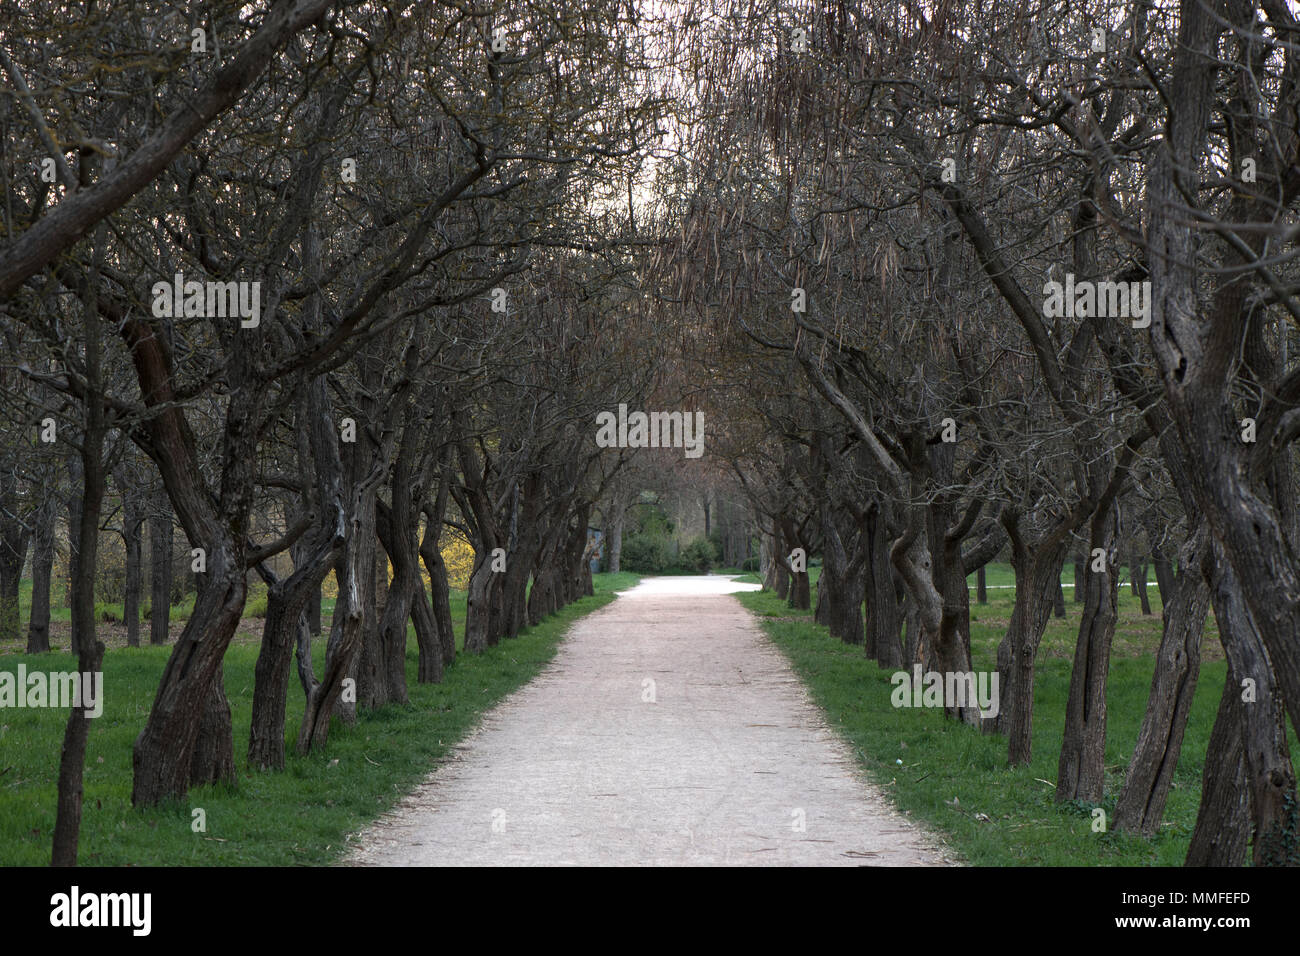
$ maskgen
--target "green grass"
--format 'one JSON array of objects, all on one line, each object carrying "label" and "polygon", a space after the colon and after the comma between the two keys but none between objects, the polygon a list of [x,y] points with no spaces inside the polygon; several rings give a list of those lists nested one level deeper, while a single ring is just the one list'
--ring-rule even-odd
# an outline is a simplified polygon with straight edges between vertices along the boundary
[{"label": "green grass", "polygon": [[[0,641],[0,654],[25,649],[30,614],[33,587],[31,579],[22,579],[19,589],[19,607],[20,623],[18,639],[9,641]],[[50,619],[52,624],[71,625],[71,611],[67,605],[66,578],[57,576],[51,580],[51,598]],[[124,607],[121,601],[95,601],[95,617],[98,622],[121,623],[124,617]],[[258,582],[251,586],[246,617],[264,616],[266,601],[264,584]],[[187,622],[193,611],[195,595],[190,593],[180,602],[170,607],[169,623],[173,625]],[[151,602],[147,592],[140,603],[141,626],[144,640],[148,641],[148,624]],[[253,614],[260,607],[261,615]]]},{"label": "green grass", "polygon": [[[1005,738],[952,723],[939,710],[892,707],[890,675],[864,656],[861,648],[846,645],[812,622],[811,612],[790,610],[770,592],[737,594],[789,659],[830,721],[853,747],[868,775],[885,788],[898,807],[945,835],[950,845],[968,862],[977,865],[1182,865],[1196,817],[1204,756],[1226,673],[1211,616],[1203,642],[1203,666],[1161,831],[1152,839],[1092,831],[1091,806],[1056,805],[1053,798],[1079,610],[1066,590],[1067,618],[1051,622],[1040,653],[1035,690],[1033,761],[1028,767],[1008,769]],[[1156,617],[1142,617],[1137,600],[1124,587],[1108,689],[1107,789],[1101,805],[1110,820],[1146,705],[1161,627],[1158,593],[1152,580],[1149,594]],[[1014,591],[991,591],[988,605],[972,604],[972,648],[975,670],[994,670],[997,646],[1010,616]]]},{"label": "green grass", "polygon": [[[238,781],[235,787],[211,786],[193,790],[186,801],[139,812],[130,807],[132,745],[146,718],[170,647],[114,648],[105,656],[105,713],[92,723],[87,751],[80,861],[88,865],[320,865],[337,861],[349,835],[379,816],[419,782],[475,724],[484,711],[535,676],[553,656],[566,629],[577,618],[613,600],[614,591],[633,585],[636,575],[596,575],[594,594],[479,656],[459,655],[440,685],[416,684],[417,651],[413,637],[408,640],[407,673],[411,702],[364,714],[353,728],[335,721],[326,751],[300,758],[291,752],[304,704],[296,678],[291,682],[286,727],[289,754],[284,772],[251,772],[242,767],[248,741],[256,642],[233,643],[225,658],[225,687],[231,702]],[[0,710],[0,865],[48,865],[55,810],[57,768],[66,710]],[[54,652],[44,655],[13,655],[0,658],[0,670],[15,670],[18,663],[45,671],[75,668],[71,655]],[[464,596],[453,592],[453,616],[463,634]],[[207,833],[192,833],[192,810],[205,810]],[[313,649],[318,674],[323,667],[324,641]]]}]

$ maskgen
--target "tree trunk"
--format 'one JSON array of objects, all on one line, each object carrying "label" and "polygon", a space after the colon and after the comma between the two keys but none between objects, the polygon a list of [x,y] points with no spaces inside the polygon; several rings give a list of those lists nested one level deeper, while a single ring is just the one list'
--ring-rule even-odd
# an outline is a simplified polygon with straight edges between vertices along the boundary
[{"label": "tree trunk", "polygon": [[824,564],[817,585],[815,599],[813,603],[813,619],[815,624],[829,627],[831,616],[829,604],[827,597],[827,583],[832,575]]},{"label": "tree trunk", "polygon": [[[80,824],[82,815],[84,762],[90,722],[84,707],[73,706],[70,710],[61,751],[57,788],[56,820],[52,844],[51,866],[75,866],[77,862]],[[87,646],[77,660],[82,681],[88,673],[93,681],[102,670],[102,662],[105,646],[101,641],[95,641],[92,646]]]},{"label": "tree trunk", "polygon": [[412,621],[416,634],[419,651],[417,674],[417,683],[439,683],[443,680],[445,666],[444,651],[438,626],[430,600],[423,587],[422,581],[417,578],[414,587],[412,606]]},{"label": "tree trunk", "polygon": [[409,698],[406,681],[405,666],[408,621],[412,614],[413,587],[412,574],[407,570],[397,575],[389,588],[383,614],[378,626],[383,675],[387,688],[386,697],[388,702],[409,703]]},{"label": "tree trunk", "polygon": [[1156,577],[1159,594],[1162,604],[1172,600],[1175,586],[1175,572],[1168,559],[1159,548],[1153,547],[1151,552],[1152,562]]},{"label": "tree trunk", "polygon": [[[304,609],[309,636],[319,636],[321,632],[321,607],[323,592],[319,584],[305,600]],[[305,536],[294,543],[290,550],[293,574],[310,562],[311,539]],[[333,565],[333,560],[329,559],[329,566]],[[269,595],[268,597],[268,617],[269,615]]]},{"label": "tree trunk", "polygon": [[791,585],[787,600],[787,606],[792,609],[807,610],[811,608],[811,597],[808,571],[791,571]]},{"label": "tree trunk", "polygon": [[[70,451],[68,459],[69,492],[67,526],[68,530],[68,564],[62,606],[70,608],[77,578],[78,538],[82,505],[83,481],[82,463],[80,457]],[[78,653],[74,635],[71,649],[74,654]]]},{"label": "tree trunk", "polygon": [[552,587],[552,574],[549,565],[539,565],[534,572],[533,582],[528,601],[528,615],[529,625],[535,627],[541,622],[548,612],[545,607],[551,602],[550,594]]},{"label": "tree trunk", "polygon": [[212,738],[229,726],[229,708],[220,689],[222,659],[241,618],[246,598],[245,576],[226,547],[215,547],[208,555],[208,584],[198,593],[193,613],[177,641],[163,673],[149,719],[136,741],[133,752],[134,779],[132,801],[135,807],[151,806],[166,798],[183,799],[188,791],[196,749],[202,740],[205,756],[200,767],[205,781],[215,779],[210,775],[229,772],[228,780],[234,782],[232,743],[223,747]]},{"label": "tree trunk", "polygon": [[1131,585],[1133,593],[1140,600],[1141,612],[1144,616],[1152,616],[1152,611],[1147,592],[1147,561],[1139,562],[1135,560],[1131,570]]},{"label": "tree trunk", "polygon": [[444,477],[438,500],[441,504],[441,511],[436,505],[432,513],[426,508],[426,525],[420,548],[420,556],[430,578],[432,613],[436,626],[445,666],[450,666],[454,659],[455,649],[455,639],[449,600],[449,587],[445,563],[440,552],[439,543],[446,500],[446,478]]},{"label": "tree trunk", "polygon": [[823,590],[822,582],[828,578],[823,567],[823,574],[819,577],[818,590],[818,609],[825,618],[824,622],[831,634],[847,644],[858,646],[864,644],[864,632],[862,611],[863,581],[861,573],[854,575],[837,585],[827,584]]},{"label": "tree trunk", "polygon": [[616,506],[612,518],[609,536],[608,553],[608,568],[610,573],[619,573],[621,569],[621,556],[623,541],[623,535],[626,517],[626,508]]},{"label": "tree trunk", "polygon": [[150,617],[151,635],[151,645],[163,645],[169,642],[169,624],[171,597],[173,581],[172,541],[173,537],[173,524],[170,510],[163,506],[164,510],[150,519],[151,605]]},{"label": "tree trunk", "polygon": [[513,523],[507,566],[502,578],[499,594],[501,632],[504,637],[515,638],[527,623],[527,585],[533,569],[533,564],[540,542],[539,520],[541,507],[542,477],[540,473],[531,473],[522,482],[520,498]]},{"label": "tree trunk", "polygon": [[986,567],[982,565],[977,570],[977,602],[980,604],[988,604],[986,578]]},{"label": "tree trunk", "polygon": [[1001,698],[998,717],[985,723],[985,730],[996,728],[1007,736],[1009,764],[1013,766],[1029,764],[1032,754],[1032,725],[1034,682],[1037,652],[1051,612],[1054,581],[1058,579],[1064,562],[1066,547],[1063,540],[1053,545],[1042,542],[1022,543],[1018,534],[1012,534],[1012,564],[1015,575],[1015,601],[1007,632],[999,646],[998,659]]},{"label": "tree trunk", "polygon": [[230,706],[224,690],[224,666],[220,661],[205,696],[190,767],[190,787],[196,787],[223,782],[232,783],[236,780],[233,751],[233,728]]},{"label": "tree trunk", "polygon": [[1209,590],[1202,572],[1202,552],[1206,547],[1204,527],[1186,541],[1180,565],[1184,570],[1172,584],[1162,611],[1164,630],[1155,663],[1150,694],[1128,771],[1116,805],[1113,829],[1137,833],[1149,838],[1157,834],[1180,754],[1186,724],[1199,676],[1201,638],[1209,606]]},{"label": "tree trunk", "polygon": [[320,583],[331,567],[336,565],[343,549],[345,518],[342,511],[337,472],[318,479],[324,506],[333,511],[323,516],[312,537],[299,548],[294,571],[287,579],[281,580],[263,565],[257,569],[268,585],[267,611],[259,654],[256,662],[252,710],[247,760],[250,767],[262,769],[283,769],[285,762],[285,726],[288,689],[293,653],[297,647],[300,681],[309,700],[316,682],[310,666],[311,636],[307,607],[320,590]]},{"label": "tree trunk", "polygon": [[847,522],[837,522],[837,516],[828,503],[823,501],[821,512],[824,546],[822,571],[818,581],[818,599],[814,618],[817,623],[827,626],[832,635],[851,645],[862,645],[864,641],[862,602],[864,591],[863,575],[867,556],[858,549],[867,547],[865,527],[852,529],[853,534],[848,534]]},{"label": "tree trunk", "polygon": [[11,468],[5,468],[6,474],[0,481],[0,641],[18,641],[20,632],[19,593],[23,569],[31,536],[30,530],[18,513],[20,506],[16,492],[17,482]]},{"label": "tree trunk", "polygon": [[467,608],[464,650],[469,653],[479,654],[496,641],[491,641],[489,633],[490,611],[495,574],[491,569],[491,555],[481,550],[476,554],[470,577],[467,598]]},{"label": "tree trunk", "polygon": [[127,645],[133,647],[140,647],[140,601],[142,588],[143,566],[142,528],[144,520],[144,504],[139,490],[128,477],[121,482],[123,505],[123,532],[125,548],[125,576],[123,600],[123,615],[127,633]]},{"label": "tree trunk", "polygon": [[773,522],[772,542],[774,550],[773,557],[775,577],[773,584],[773,591],[780,600],[787,600],[790,592],[790,575],[788,559],[793,544],[785,539],[780,520],[776,518]]},{"label": "tree trunk", "polygon": [[1233,695],[1243,702],[1241,706],[1245,770],[1252,822],[1252,865],[1300,865],[1300,851],[1297,847],[1296,780],[1288,746],[1284,706],[1268,653],[1232,568],[1215,542],[1211,569],[1213,606],[1229,668]]},{"label": "tree trunk", "polygon": [[[99,524],[106,481],[103,460],[105,430],[99,320],[94,283],[83,294],[83,320],[86,381],[88,396],[85,406],[85,425],[80,454],[83,478],[78,524],[69,536],[78,539],[81,552],[75,589],[72,594],[72,630],[79,649],[78,662],[81,679],[94,681],[102,668],[104,646],[95,635],[94,592]],[[69,713],[60,760],[51,863],[55,866],[76,866],[83,801],[83,772],[90,717],[86,714],[84,691],[82,702],[74,701]],[[96,229],[96,248],[103,249],[104,229]],[[95,252],[94,258],[97,263],[103,252]]]},{"label": "tree trunk", "polygon": [[762,578],[761,588],[765,591],[773,591],[775,587],[775,570],[777,563],[774,557],[774,545],[769,534],[765,532],[760,532],[759,553],[759,571]]},{"label": "tree trunk", "polygon": [[[882,669],[898,669],[906,660],[900,634],[902,618],[894,571],[890,558],[890,541],[884,515],[879,505],[874,505],[868,510],[866,535],[868,539],[865,574],[867,596],[866,627],[866,653],[874,658]],[[908,639],[910,643],[915,637],[914,628],[909,628]]]},{"label": "tree trunk", "polygon": [[[1117,514],[1114,504],[1108,500],[1092,517],[1088,549],[1093,555],[1099,549],[1105,552],[1104,571],[1090,567],[1085,583],[1086,593],[1078,634],[1067,703],[1055,798],[1058,803],[1076,800],[1095,804],[1101,801],[1105,786],[1105,751],[1109,657],[1117,618]],[[1059,574],[1054,578],[1059,592]]]},{"label": "tree trunk", "polygon": [[[368,593],[370,585],[364,575],[358,573],[359,555],[356,541],[350,534],[347,553],[341,557],[335,571],[339,585],[326,654],[325,670],[321,682],[313,684],[306,703],[295,749],[300,755],[324,747],[328,738],[331,719],[350,682],[355,695],[356,681],[355,663],[363,624],[361,605]],[[355,701],[348,709],[355,710]]]},{"label": "tree trunk", "polygon": [[[357,449],[349,464],[350,484],[346,534],[342,552],[335,567],[338,592],[327,649],[323,678],[313,688],[307,700],[296,744],[299,755],[324,747],[328,739],[330,720],[337,710],[346,721],[353,716],[359,696],[359,662],[365,606],[370,603],[374,584],[373,561],[377,540],[374,530],[377,486],[382,479],[385,455],[381,451],[376,460],[363,461]],[[345,700],[345,692],[350,685],[355,695],[352,702]]]},{"label": "tree trunk", "polygon": [[32,654],[50,651],[51,581],[55,547],[55,526],[57,515],[57,499],[52,495],[47,495],[41,502],[34,517],[34,529],[32,551],[32,568],[33,590],[27,642],[27,653]]},{"label": "tree trunk", "polygon": [[1229,669],[1211,735],[1203,768],[1200,806],[1184,865],[1190,867],[1236,867],[1244,864],[1250,831],[1249,801],[1243,745],[1244,704],[1240,700],[1240,690]]},{"label": "tree trunk", "polygon": [[925,655],[924,641],[921,634],[920,614],[916,601],[909,597],[904,597],[903,608],[905,619],[905,642],[903,663],[905,668],[909,670],[918,664],[924,664],[922,659]]},{"label": "tree trunk", "polygon": [[283,769],[285,762],[285,718],[289,679],[294,648],[301,645],[300,630],[306,627],[306,617],[300,606],[305,603],[308,589],[303,587],[302,599],[296,614],[294,597],[283,582],[268,588],[268,604],[261,645],[255,667],[255,676],[247,762],[250,767],[258,769]]},{"label": "tree trunk", "polygon": [[[377,502],[377,524],[382,542],[392,564],[394,573],[379,631],[389,699],[400,703],[409,703],[405,667],[408,620],[413,619],[416,587],[422,589],[418,568],[418,512],[410,500],[410,483],[412,475],[407,459],[413,452],[405,439],[394,466],[392,509],[386,509],[382,502]],[[421,641],[418,652],[422,658],[431,652],[441,666],[441,652],[435,643],[427,647]]]},{"label": "tree trunk", "polygon": [[[917,652],[926,671],[934,671],[946,675],[971,674],[969,643],[969,612],[965,574],[959,538],[950,536],[952,511],[944,502],[935,502],[926,511],[913,514],[910,530],[891,545],[891,562],[900,575],[917,610],[920,629]],[[965,723],[978,726],[981,719],[973,685],[963,685],[963,700],[944,699],[944,714]]]},{"label": "tree trunk", "polygon": [[[385,650],[380,631],[388,600],[388,558],[379,545],[378,533],[373,523],[363,532],[373,540],[360,568],[360,573],[368,577],[370,581],[368,593],[372,596],[361,608],[363,627],[357,662],[357,702],[359,707],[369,710],[377,710],[389,702],[390,696]],[[378,501],[370,513],[372,520],[377,520]]]}]

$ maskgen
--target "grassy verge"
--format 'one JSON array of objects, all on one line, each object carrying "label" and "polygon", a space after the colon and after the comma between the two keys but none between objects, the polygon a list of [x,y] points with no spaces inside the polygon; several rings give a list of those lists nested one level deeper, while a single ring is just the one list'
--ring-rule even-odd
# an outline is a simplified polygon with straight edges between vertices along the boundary
[{"label": "grassy verge", "polygon": [[[1029,767],[1007,769],[1005,740],[945,721],[941,711],[892,707],[890,674],[865,658],[861,648],[846,646],[812,621],[811,612],[791,610],[771,593],[755,592],[737,594],[792,663],[829,720],[852,745],[868,774],[886,789],[898,807],[946,835],[952,847],[972,865],[1182,865],[1198,808],[1203,760],[1226,672],[1211,619],[1204,639],[1201,675],[1161,832],[1151,840],[1093,831],[1092,805],[1055,804],[1054,790],[1079,610],[1067,593],[1067,617],[1053,622],[1042,644],[1035,688],[1034,759]],[[1108,696],[1107,791],[1101,805],[1110,820],[1145,709],[1160,632],[1160,618],[1141,616],[1136,599],[1125,589],[1120,596],[1120,618],[1111,665]],[[972,646],[976,670],[992,670],[1013,603],[1012,590],[991,591],[988,605],[972,604]],[[1156,616],[1160,611],[1154,581],[1150,592]]]},{"label": "grassy verge", "polygon": [[[410,703],[363,714],[354,728],[335,722],[326,752],[298,758],[291,752],[304,704],[296,679],[290,689],[286,730],[290,756],[283,772],[252,772],[241,768],[236,787],[204,787],[192,791],[187,801],[141,812],[130,807],[132,745],[148,714],[170,647],[115,648],[105,656],[104,715],[92,722],[86,761],[85,798],[80,861],[88,865],[317,865],[335,862],[344,850],[347,835],[376,818],[413,787],[473,728],[484,711],[535,676],[552,658],[565,631],[574,620],[614,599],[614,592],[636,583],[635,574],[596,575],[594,594],[479,656],[460,655],[440,685],[419,685],[415,681],[417,654],[413,636],[408,642],[407,669]],[[56,709],[0,710],[0,865],[47,865],[54,822],[57,766],[67,711]],[[246,752],[257,644],[234,643],[225,658],[225,687],[231,702],[237,766]],[[76,667],[70,654],[56,653],[0,656],[0,670],[64,670]],[[192,832],[195,808],[206,812],[206,833]],[[323,665],[323,641],[313,658],[319,672]],[[463,621],[463,594],[452,612]]]}]

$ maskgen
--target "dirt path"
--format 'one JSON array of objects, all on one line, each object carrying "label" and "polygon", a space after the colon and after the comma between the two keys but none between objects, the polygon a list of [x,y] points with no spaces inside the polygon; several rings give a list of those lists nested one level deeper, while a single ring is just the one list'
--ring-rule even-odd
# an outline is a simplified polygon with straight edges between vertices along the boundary
[{"label": "dirt path", "polygon": [[718,576],[650,579],[574,625],[548,670],[492,711],[452,759],[386,817],[362,834],[349,863],[380,865],[669,864],[793,865],[943,865],[946,857],[936,841],[902,816],[861,776],[847,747],[831,733],[787,663],[729,591],[749,588]]}]

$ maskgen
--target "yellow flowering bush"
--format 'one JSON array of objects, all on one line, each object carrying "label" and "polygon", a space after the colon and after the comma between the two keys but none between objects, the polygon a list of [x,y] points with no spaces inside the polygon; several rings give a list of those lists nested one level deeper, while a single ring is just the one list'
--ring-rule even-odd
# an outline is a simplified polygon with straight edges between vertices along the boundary
[{"label": "yellow flowering bush", "polygon": [[[450,588],[464,591],[467,587],[474,560],[473,548],[465,537],[454,531],[448,534],[441,549],[442,556],[447,568],[448,582]],[[332,569],[326,576],[322,584],[322,591],[325,598],[336,599],[338,595],[338,586]],[[421,568],[423,582],[426,589],[431,590],[431,584],[428,574]],[[393,570],[390,562],[388,569],[389,582],[393,577]]]}]

